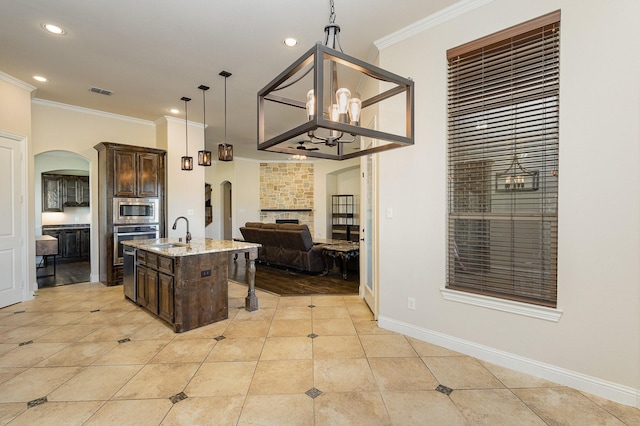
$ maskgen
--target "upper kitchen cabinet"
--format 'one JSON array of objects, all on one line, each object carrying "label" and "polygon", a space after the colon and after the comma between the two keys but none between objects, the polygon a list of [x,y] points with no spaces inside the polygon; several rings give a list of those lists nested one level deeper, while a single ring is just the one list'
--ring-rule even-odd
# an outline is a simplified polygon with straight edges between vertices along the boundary
[{"label": "upper kitchen cabinet", "polygon": [[149,152],[139,152],[123,150],[114,150],[113,157],[113,187],[114,191],[113,195],[117,197],[158,197],[160,189],[159,173],[163,162],[164,154]]},{"label": "upper kitchen cabinet", "polygon": [[42,212],[62,212],[65,207],[89,207],[90,203],[89,184],[89,177],[85,176],[69,175],[53,173],[42,173]]},{"label": "upper kitchen cabinet", "polygon": [[42,212],[63,212],[63,175],[48,174],[42,173]]},{"label": "upper kitchen cabinet", "polygon": [[89,207],[90,196],[89,195],[89,176],[63,176],[63,206],[68,207]]}]

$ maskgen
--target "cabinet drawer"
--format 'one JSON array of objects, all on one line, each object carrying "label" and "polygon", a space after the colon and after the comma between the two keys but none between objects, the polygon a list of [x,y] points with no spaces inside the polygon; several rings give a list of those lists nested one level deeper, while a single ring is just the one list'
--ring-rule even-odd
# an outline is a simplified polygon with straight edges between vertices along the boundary
[{"label": "cabinet drawer", "polygon": [[174,272],[174,265],[173,260],[174,259],[161,256],[158,256],[158,260],[157,267],[159,271],[169,274],[173,274]]},{"label": "cabinet drawer", "polygon": [[147,261],[146,258],[147,252],[141,250],[137,250],[136,253],[137,253],[136,256],[137,263],[142,265],[146,265]]},{"label": "cabinet drawer", "polygon": [[151,268],[156,269],[157,269],[158,256],[157,255],[152,253],[146,252],[146,265]]}]

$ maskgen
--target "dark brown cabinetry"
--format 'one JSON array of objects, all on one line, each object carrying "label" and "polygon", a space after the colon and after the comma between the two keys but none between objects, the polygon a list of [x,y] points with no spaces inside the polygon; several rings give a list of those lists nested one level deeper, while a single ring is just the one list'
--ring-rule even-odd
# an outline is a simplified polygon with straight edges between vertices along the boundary
[{"label": "dark brown cabinetry", "polygon": [[167,322],[172,323],[174,318],[174,277],[163,273],[158,273],[158,315]]},{"label": "dark brown cabinetry", "polygon": [[140,250],[137,253],[137,304],[143,307],[171,324],[174,319],[174,279],[173,272],[174,260],[171,258],[160,256]]},{"label": "dark brown cabinetry", "polygon": [[63,211],[63,193],[62,184],[63,180],[61,175],[47,174],[42,173],[42,212],[59,212]]},{"label": "dark brown cabinetry", "polygon": [[115,150],[113,165],[114,169],[113,176],[113,195],[117,197],[159,197],[159,184],[158,173],[160,162],[160,157],[158,153],[136,152]]},{"label": "dark brown cabinetry", "polygon": [[49,173],[42,173],[42,212],[62,212],[65,207],[89,207],[90,196],[89,193],[89,177],[85,176],[65,175]]},{"label": "dark brown cabinetry", "polygon": [[63,176],[63,206],[68,207],[89,207],[89,180],[88,176]]},{"label": "dark brown cabinetry", "polygon": [[88,260],[90,255],[90,227],[81,228],[69,224],[67,228],[63,225],[55,228],[44,228],[42,232],[45,235],[49,235],[58,239],[58,250],[57,259],[73,261],[80,260]]},{"label": "dark brown cabinetry", "polygon": [[108,286],[122,284],[122,265],[114,261],[114,226],[118,226],[113,217],[113,197],[136,198],[157,198],[159,207],[158,222],[160,238],[164,236],[166,227],[165,210],[165,191],[166,171],[165,167],[166,151],[158,149],[119,144],[108,142],[103,142],[93,147],[98,151],[99,223],[99,239],[100,252],[99,259],[100,281]]}]

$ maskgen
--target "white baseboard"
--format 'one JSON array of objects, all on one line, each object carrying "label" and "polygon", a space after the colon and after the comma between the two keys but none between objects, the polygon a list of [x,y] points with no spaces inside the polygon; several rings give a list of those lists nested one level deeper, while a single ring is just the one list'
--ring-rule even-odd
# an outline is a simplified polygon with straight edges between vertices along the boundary
[{"label": "white baseboard", "polygon": [[640,408],[640,389],[635,389],[548,364],[451,336],[395,320],[381,315],[378,319],[378,325],[382,328],[396,332],[470,356],[507,368],[547,380],[633,407]]},{"label": "white baseboard", "polygon": [[98,282],[100,281],[99,276],[99,274],[90,274],[90,282]]}]

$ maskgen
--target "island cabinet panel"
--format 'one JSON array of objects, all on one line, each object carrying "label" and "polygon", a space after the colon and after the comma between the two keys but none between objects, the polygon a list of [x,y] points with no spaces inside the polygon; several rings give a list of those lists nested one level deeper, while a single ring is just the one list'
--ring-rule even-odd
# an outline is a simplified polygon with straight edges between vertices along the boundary
[{"label": "island cabinet panel", "polygon": [[162,238],[155,240],[130,240],[123,243],[136,249],[137,279],[137,299],[136,303],[170,324],[175,332],[180,333],[211,324],[228,318],[228,269],[231,255],[244,253],[247,260],[247,283],[249,288],[245,302],[245,310],[250,311],[258,310],[258,302],[255,293],[255,261],[259,244],[233,241],[195,238],[188,245],[175,239]]},{"label": "island cabinet panel", "polygon": [[174,306],[175,318],[174,331],[181,332],[229,318],[228,317],[228,253],[221,253],[207,253],[197,256],[185,256],[176,258],[176,279],[174,287]]},{"label": "island cabinet panel", "polygon": [[141,306],[146,307],[147,304],[146,299],[146,276],[147,268],[142,266],[138,263],[136,270],[137,295],[137,304]]},{"label": "island cabinet panel", "polygon": [[147,267],[146,278],[146,309],[153,313],[157,315],[158,313],[158,271],[148,268]]},{"label": "island cabinet panel", "polygon": [[173,324],[174,318],[174,277],[163,273],[158,273],[158,316],[168,322]]}]

